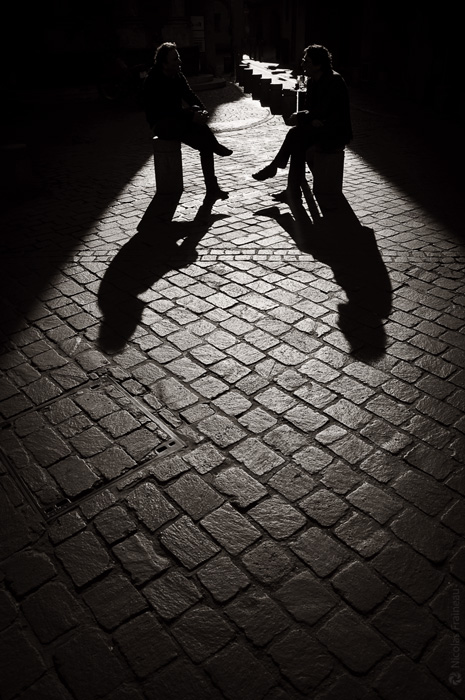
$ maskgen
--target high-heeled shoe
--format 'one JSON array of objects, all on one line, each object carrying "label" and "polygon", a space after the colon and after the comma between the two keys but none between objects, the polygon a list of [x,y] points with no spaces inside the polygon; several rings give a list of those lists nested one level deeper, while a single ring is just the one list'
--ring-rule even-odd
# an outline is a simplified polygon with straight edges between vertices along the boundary
[{"label": "high-heeled shoe", "polygon": [[229,198],[229,192],[224,191],[218,185],[207,188],[206,193],[206,198],[209,200],[219,200],[217,199],[225,200]]},{"label": "high-heeled shoe", "polygon": [[259,181],[263,181],[267,179],[271,178],[275,176],[277,172],[277,168],[274,164],[270,164],[261,170],[256,173],[252,174],[253,178]]},{"label": "high-heeled shoe", "polygon": [[218,145],[216,150],[215,153],[221,157],[230,156],[234,152],[230,149],[222,145]]}]

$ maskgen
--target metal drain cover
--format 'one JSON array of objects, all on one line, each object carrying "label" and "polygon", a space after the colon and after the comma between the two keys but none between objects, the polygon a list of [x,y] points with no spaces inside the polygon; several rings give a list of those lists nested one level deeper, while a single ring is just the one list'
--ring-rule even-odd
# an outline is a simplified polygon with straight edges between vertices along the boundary
[{"label": "metal drain cover", "polygon": [[143,403],[129,394],[109,376],[88,383],[0,425],[0,448],[8,468],[45,519],[49,520],[76,506],[83,500],[127,477],[129,473],[146,466],[152,461],[179,449],[185,444]]}]

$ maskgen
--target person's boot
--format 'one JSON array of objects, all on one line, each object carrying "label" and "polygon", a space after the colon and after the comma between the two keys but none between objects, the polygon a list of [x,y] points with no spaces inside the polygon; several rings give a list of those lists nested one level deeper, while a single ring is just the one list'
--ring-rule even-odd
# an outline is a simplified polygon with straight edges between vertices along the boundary
[{"label": "person's boot", "polygon": [[214,162],[213,153],[207,152],[201,152],[201,162],[206,188],[206,195],[208,199],[213,200],[221,199],[224,200],[229,197],[229,193],[220,189],[214,170]]},{"label": "person's boot", "polygon": [[229,198],[229,193],[221,189],[218,184],[216,177],[215,177],[207,182],[206,183],[206,195],[207,199],[215,199],[215,200],[219,199],[224,200]]},{"label": "person's boot", "polygon": [[233,151],[225,146],[220,144],[221,143],[217,143],[216,147],[214,152],[221,157],[224,157],[232,155]]},{"label": "person's boot", "polygon": [[273,162],[261,170],[251,175],[253,178],[259,181],[263,181],[270,178],[274,177],[277,173],[277,165]]}]

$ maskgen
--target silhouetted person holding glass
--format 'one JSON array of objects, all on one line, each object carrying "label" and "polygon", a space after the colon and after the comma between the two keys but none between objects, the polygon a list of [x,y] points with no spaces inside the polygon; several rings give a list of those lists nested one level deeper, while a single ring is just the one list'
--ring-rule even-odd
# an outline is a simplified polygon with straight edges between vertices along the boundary
[{"label": "silhouetted person holding glass", "polygon": [[[220,144],[207,124],[209,115],[201,101],[192,90],[181,70],[181,60],[175,43],[167,42],[159,46],[156,51],[153,64],[144,83],[143,100],[147,120],[154,134],[163,139],[178,140],[199,151],[204,178],[208,197],[214,199],[226,199],[229,195],[219,187],[215,174],[214,161],[214,154],[225,157],[232,154],[231,150]],[[183,102],[188,105],[183,107]]]},{"label": "silhouetted person holding glass", "polygon": [[287,134],[282,145],[277,154],[270,164],[252,176],[257,180],[262,181],[275,176],[279,168],[285,168],[290,160],[288,180],[288,192],[297,193],[305,174],[306,152],[310,147],[323,152],[332,152],[344,149],[351,139],[352,135],[348,90],[342,76],[333,70],[331,53],[325,47],[318,45],[311,45],[305,49],[302,62],[302,67],[307,78],[307,87],[305,109],[292,114],[285,122],[292,127]]}]

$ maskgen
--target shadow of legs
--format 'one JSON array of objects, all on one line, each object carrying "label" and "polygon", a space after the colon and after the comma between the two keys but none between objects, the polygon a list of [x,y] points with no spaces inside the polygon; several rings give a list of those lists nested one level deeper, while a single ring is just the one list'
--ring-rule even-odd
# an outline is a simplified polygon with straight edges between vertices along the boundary
[{"label": "shadow of legs", "polygon": [[293,194],[287,189],[285,198],[291,212],[282,213],[277,205],[257,211],[256,215],[273,217],[291,237],[302,252],[311,253],[314,258],[331,267],[335,280],[345,292],[348,301],[339,305],[338,326],[344,334],[352,351],[367,362],[384,354],[386,339],[384,321],[391,311],[392,289],[388,274],[377,247],[373,230],[362,226],[343,194],[332,200],[333,207],[320,212],[310,190],[304,183],[303,190],[306,202],[312,214],[312,222],[303,204],[300,193]]},{"label": "shadow of legs", "polygon": [[[178,196],[156,195],[149,206],[138,226],[138,233],[122,247],[108,267],[102,280],[98,294],[98,302],[102,313],[102,317],[98,340],[98,345],[103,352],[110,354],[120,353],[141,322],[147,302],[138,297],[145,292],[170,271],[181,268],[193,262],[197,258],[196,247],[211,225],[213,201],[204,200],[192,222],[172,222],[179,200]],[[181,245],[176,244],[178,239],[184,239]]]}]

